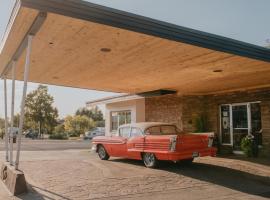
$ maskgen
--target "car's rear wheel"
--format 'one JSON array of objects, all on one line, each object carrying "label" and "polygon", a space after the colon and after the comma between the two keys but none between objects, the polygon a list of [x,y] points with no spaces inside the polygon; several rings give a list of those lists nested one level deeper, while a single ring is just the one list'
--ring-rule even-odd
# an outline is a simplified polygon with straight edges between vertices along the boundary
[{"label": "car's rear wheel", "polygon": [[98,145],[98,147],[97,152],[101,160],[108,160],[110,157],[106,150],[105,149],[103,145]]},{"label": "car's rear wheel", "polygon": [[153,153],[144,153],[142,157],[143,159],[143,161],[146,167],[150,168],[154,168],[157,167],[158,161],[156,157]]}]

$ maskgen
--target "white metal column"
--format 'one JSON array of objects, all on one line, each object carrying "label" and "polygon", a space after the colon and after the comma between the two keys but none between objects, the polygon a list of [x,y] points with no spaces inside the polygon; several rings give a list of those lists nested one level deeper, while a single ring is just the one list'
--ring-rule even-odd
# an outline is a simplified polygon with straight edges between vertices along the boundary
[{"label": "white metal column", "polygon": [[230,105],[230,136],[231,140],[230,144],[233,146],[234,145],[233,136],[233,113],[232,106],[230,103],[229,107]]},{"label": "white metal column", "polygon": [[21,140],[23,128],[24,119],[25,107],[25,101],[27,89],[27,84],[29,75],[30,57],[31,52],[32,40],[33,36],[32,35],[28,35],[28,39],[27,48],[25,65],[24,72],[24,79],[23,92],[21,104],[20,120],[19,125],[19,129],[17,147],[17,152],[15,164],[15,169],[18,169],[20,156],[21,144]]},{"label": "white metal column", "polygon": [[9,137],[8,128],[8,124],[7,109],[7,92],[6,77],[4,77],[4,104],[5,108],[4,106],[5,114],[5,142],[6,158],[7,163],[9,160],[9,149],[8,145],[9,147],[8,143]]},{"label": "white metal column", "polygon": [[251,116],[251,104],[249,103],[247,103],[247,111],[248,125],[248,135],[252,135],[252,131]]},{"label": "white metal column", "polygon": [[13,165],[13,137],[14,137],[13,133],[14,129],[13,131],[14,121],[14,106],[15,90],[15,85],[16,69],[16,63],[17,62],[13,61],[12,66],[12,88],[11,105],[11,122],[9,136],[10,134],[10,165]]}]

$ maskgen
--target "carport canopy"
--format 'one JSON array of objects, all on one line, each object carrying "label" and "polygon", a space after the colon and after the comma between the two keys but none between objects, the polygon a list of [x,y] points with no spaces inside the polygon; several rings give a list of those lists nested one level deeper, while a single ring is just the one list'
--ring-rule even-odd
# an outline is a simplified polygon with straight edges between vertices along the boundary
[{"label": "carport canopy", "polygon": [[0,70],[1,76],[11,78],[12,61],[16,61],[17,69],[16,80],[23,80],[24,66],[27,42],[27,35],[34,35],[32,45],[29,81],[33,82],[71,87],[129,93],[138,93],[162,89],[174,90],[184,95],[209,94],[253,88],[270,87],[270,50],[265,48],[207,33],[183,27],[137,15],[78,0],[21,0],[16,2],[5,34],[0,46]]}]

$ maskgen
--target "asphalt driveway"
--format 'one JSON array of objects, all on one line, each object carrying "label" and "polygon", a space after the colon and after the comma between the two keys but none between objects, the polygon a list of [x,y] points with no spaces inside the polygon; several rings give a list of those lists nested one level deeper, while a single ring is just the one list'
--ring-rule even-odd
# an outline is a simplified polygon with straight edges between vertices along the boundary
[{"label": "asphalt driveway", "polygon": [[[60,150],[79,149],[89,149],[91,146],[91,141],[87,140],[54,140],[46,139],[40,140],[42,139],[36,139],[22,138],[22,145],[21,147],[22,151],[45,151]],[[4,141],[2,140],[0,140],[0,151],[4,151]],[[17,144],[16,142],[14,145],[14,149],[16,150]]]}]

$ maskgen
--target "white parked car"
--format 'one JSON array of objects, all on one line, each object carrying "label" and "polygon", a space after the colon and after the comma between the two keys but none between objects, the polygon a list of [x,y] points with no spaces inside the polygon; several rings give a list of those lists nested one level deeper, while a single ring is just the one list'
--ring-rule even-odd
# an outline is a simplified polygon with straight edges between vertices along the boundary
[{"label": "white parked car", "polygon": [[87,139],[90,140],[94,138],[96,136],[105,136],[105,128],[103,127],[97,127],[89,131],[85,132],[85,134],[84,139],[87,140]]}]

